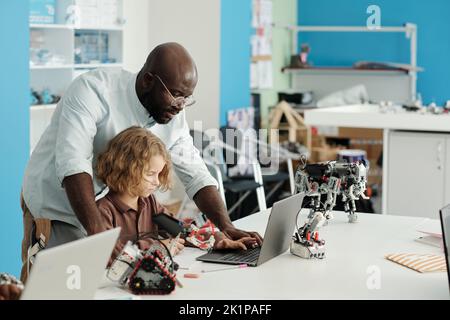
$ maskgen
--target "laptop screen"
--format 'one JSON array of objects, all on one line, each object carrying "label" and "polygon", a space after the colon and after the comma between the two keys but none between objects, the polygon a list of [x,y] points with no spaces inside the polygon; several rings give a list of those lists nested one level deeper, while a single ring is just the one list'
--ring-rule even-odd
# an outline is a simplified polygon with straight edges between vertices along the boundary
[{"label": "laptop screen", "polygon": [[445,253],[447,265],[447,269],[449,285],[449,291],[450,289],[450,256],[449,258],[450,250],[450,205],[446,206],[440,210],[441,219],[442,233]]}]

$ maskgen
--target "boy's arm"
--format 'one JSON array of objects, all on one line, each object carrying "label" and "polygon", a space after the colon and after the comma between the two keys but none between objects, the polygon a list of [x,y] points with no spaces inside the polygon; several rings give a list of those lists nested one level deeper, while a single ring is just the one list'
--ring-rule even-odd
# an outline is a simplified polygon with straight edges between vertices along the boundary
[{"label": "boy's arm", "polygon": [[[103,207],[98,207],[99,217],[98,221],[99,219],[100,224],[102,227],[103,231],[109,230],[117,227],[119,227],[114,224],[113,215],[107,208]],[[121,233],[121,234],[115,245],[108,263],[108,268],[112,263],[121,252],[123,249],[126,243],[127,242],[123,239],[122,232]]]}]

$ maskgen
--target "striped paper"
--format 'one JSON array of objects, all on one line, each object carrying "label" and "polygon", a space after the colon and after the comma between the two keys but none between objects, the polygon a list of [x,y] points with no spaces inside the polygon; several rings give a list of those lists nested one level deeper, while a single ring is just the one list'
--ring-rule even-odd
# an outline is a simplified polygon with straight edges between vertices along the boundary
[{"label": "striped paper", "polygon": [[396,254],[389,254],[384,257],[389,260],[416,271],[421,273],[432,272],[446,272],[447,269],[446,264],[445,255],[426,254],[404,253],[398,253]]}]

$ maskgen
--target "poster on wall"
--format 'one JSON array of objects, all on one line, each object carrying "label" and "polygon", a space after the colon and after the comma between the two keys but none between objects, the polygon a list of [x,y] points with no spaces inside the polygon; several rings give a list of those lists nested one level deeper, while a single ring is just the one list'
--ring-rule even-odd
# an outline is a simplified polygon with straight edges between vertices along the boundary
[{"label": "poster on wall", "polygon": [[269,89],[273,87],[272,45],[272,26],[273,22],[272,17],[272,0],[253,0],[252,17],[252,26],[255,30],[255,34],[250,39],[251,44],[252,62],[250,66],[250,87],[253,89]]}]

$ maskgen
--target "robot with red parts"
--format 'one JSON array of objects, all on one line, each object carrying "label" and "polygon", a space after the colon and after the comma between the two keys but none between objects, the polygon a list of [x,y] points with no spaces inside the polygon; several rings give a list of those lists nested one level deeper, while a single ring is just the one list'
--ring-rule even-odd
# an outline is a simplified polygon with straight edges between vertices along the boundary
[{"label": "robot with red parts", "polygon": [[[364,193],[366,190],[368,165],[362,161],[357,161],[352,163],[346,162],[329,161],[324,163],[308,164],[298,167],[295,176],[296,193],[303,192],[311,199],[311,207],[307,218],[302,227],[298,228],[291,243],[290,249],[291,253],[300,257],[307,259],[317,258],[322,259],[325,255],[325,241],[319,238],[318,228],[326,225],[329,220],[333,218],[332,211],[336,204],[338,195],[341,195],[345,211],[348,215],[349,222],[353,223],[357,222],[357,218],[355,202],[361,198],[369,199]],[[326,201],[322,202],[322,196],[326,197]]]},{"label": "robot with red parts", "polygon": [[[180,282],[176,279],[176,272],[178,269],[178,265],[173,259],[170,249],[165,246],[161,241],[156,241],[155,244],[146,250],[142,250],[130,240],[124,247],[119,255],[116,257],[107,273],[109,279],[125,287],[127,287],[135,294],[169,294],[174,291],[177,284],[181,286]],[[203,250],[210,250],[214,245],[215,241],[214,234],[219,231],[212,222],[208,220],[199,227],[192,221],[182,226],[178,225],[180,222],[164,214],[165,222],[170,221],[179,227],[179,236],[181,235],[193,246]]]}]

